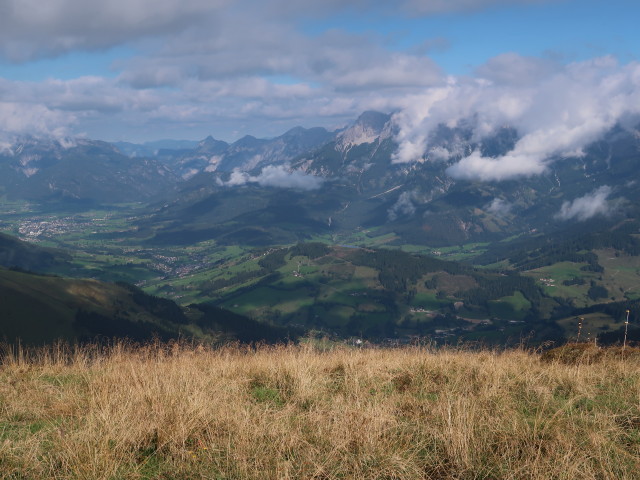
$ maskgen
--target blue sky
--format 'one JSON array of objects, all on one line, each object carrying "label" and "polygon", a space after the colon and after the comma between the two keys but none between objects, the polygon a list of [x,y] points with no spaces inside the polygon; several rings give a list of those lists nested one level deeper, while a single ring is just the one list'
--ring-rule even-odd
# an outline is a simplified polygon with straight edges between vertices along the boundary
[{"label": "blue sky", "polygon": [[[640,2],[629,0],[596,1],[592,0],[402,0],[394,3],[371,0],[311,0],[303,3],[292,0],[50,0],[45,4],[35,0],[0,0],[0,130],[12,134],[83,135],[107,140],[148,141],[162,138],[201,139],[208,135],[232,141],[248,133],[269,138],[296,126],[337,128],[367,109],[396,112],[403,132],[421,149],[426,145],[409,130],[428,127],[426,117],[446,121],[447,111],[432,115],[434,96],[442,95],[447,85],[492,85],[491,94],[537,98],[530,80],[546,86],[581,81],[572,65],[588,64],[594,81],[591,87],[601,90],[604,80],[624,74],[635,93],[635,70],[640,54]],[[537,121],[527,112],[528,118],[508,118],[524,130]],[[616,120],[630,112],[610,112]],[[422,112],[414,112],[417,99],[421,100]],[[472,108],[494,108],[477,102]],[[503,116],[486,111],[487,119]]]},{"label": "blue sky", "polygon": [[378,11],[366,16],[355,12],[338,18],[309,22],[308,27],[310,32],[318,32],[330,28],[340,28],[362,33],[373,32],[388,36],[392,48],[410,50],[425,43],[434,45],[426,53],[449,73],[459,75],[472,73],[474,67],[485,62],[491,57],[510,51],[531,56],[553,56],[566,62],[581,60],[602,54],[614,54],[622,61],[638,60],[640,53],[640,35],[637,31],[637,20],[640,14],[640,2],[629,0],[607,2],[599,0],[583,0],[579,1],[544,1],[533,3],[509,2],[474,11],[445,13],[415,17],[400,15],[392,17],[380,15]]}]

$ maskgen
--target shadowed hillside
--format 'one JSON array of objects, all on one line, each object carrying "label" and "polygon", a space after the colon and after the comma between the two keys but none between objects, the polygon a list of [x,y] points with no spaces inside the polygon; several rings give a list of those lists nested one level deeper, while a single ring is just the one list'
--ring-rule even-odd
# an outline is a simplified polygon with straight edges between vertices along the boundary
[{"label": "shadowed hillside", "polygon": [[235,340],[246,342],[276,342],[295,336],[294,330],[272,327],[222,309],[194,305],[190,308],[181,307],[170,300],[146,294],[135,286],[123,283],[116,284],[84,279],[71,279],[0,268],[0,331],[2,340],[13,342],[19,340],[26,344],[47,344],[56,340],[79,341],[84,342],[98,339],[128,338],[137,341],[146,341],[156,338],[163,340],[177,339],[182,337],[193,338],[215,342]]}]

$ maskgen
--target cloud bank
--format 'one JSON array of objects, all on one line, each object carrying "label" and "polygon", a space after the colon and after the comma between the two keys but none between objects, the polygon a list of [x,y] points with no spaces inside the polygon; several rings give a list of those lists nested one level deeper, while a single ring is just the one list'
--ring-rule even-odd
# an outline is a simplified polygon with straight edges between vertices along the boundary
[{"label": "cloud bank", "polygon": [[[28,67],[14,78],[28,78],[31,64],[36,72],[32,81],[0,79],[0,98],[26,112],[40,109],[48,119],[57,114],[61,125],[71,125],[76,133],[109,140],[139,141],[210,135],[232,141],[247,133],[273,137],[296,125],[340,128],[368,109],[394,113],[400,147],[394,158],[396,162],[410,162],[425,157],[463,161],[449,172],[454,177],[496,180],[543,172],[554,156],[578,152],[587,137],[597,134],[637,106],[637,63],[619,67],[610,57],[564,66],[552,60],[506,53],[491,59],[467,75],[449,76],[433,58],[444,50],[459,50],[456,37],[436,30],[431,38],[422,31],[423,21],[456,23],[459,19],[518,10],[517,6],[564,3],[560,0],[401,0],[393,3],[375,0],[118,0],[103,2],[83,0],[0,0],[0,66],[15,74],[23,66]],[[431,150],[429,135],[440,123],[454,126],[467,121],[478,140],[507,123],[524,135],[515,149],[503,158],[489,159],[476,152],[459,152],[452,148]],[[14,122],[5,121],[1,128],[17,128]]]},{"label": "cloud bank", "polygon": [[581,221],[587,220],[597,215],[607,215],[613,210],[614,205],[607,201],[609,196],[612,192],[611,187],[605,185],[584,196],[577,198],[570,202],[568,201],[563,202],[560,211],[556,214],[556,218],[563,220],[570,220],[575,219]]},{"label": "cloud bank", "polygon": [[291,171],[285,166],[267,166],[262,169],[260,174],[256,176],[252,176],[245,172],[237,170],[232,171],[229,179],[225,182],[218,180],[219,185],[228,187],[241,186],[250,183],[256,183],[263,187],[285,188],[308,191],[319,189],[324,184],[324,179],[298,171]]},{"label": "cloud bank", "polygon": [[[257,17],[270,22],[278,18],[289,21],[304,16],[323,16],[350,11],[366,11],[375,10],[383,13],[396,13],[402,11],[411,16],[423,16],[453,12],[470,12],[498,5],[541,3],[535,0],[405,0],[390,5],[380,0],[310,0],[303,2],[292,0],[273,0],[266,2],[259,0],[115,0],[103,1],[81,0],[3,0],[0,4],[0,55],[17,62],[35,58],[60,55],[75,50],[91,50],[108,48],[139,40],[177,35],[186,32],[197,35],[221,29],[229,24],[229,18],[238,12],[244,17],[251,17],[252,13]],[[251,36],[252,30],[238,29],[243,34]],[[269,39],[269,32],[262,31],[263,39]]]},{"label": "cloud bank", "polygon": [[19,137],[31,136],[51,138],[64,141],[67,137],[71,136],[71,127],[78,119],[71,113],[52,110],[42,105],[26,105],[14,102],[0,102],[0,153],[11,153],[13,145]]},{"label": "cloud bank", "polygon": [[0,4],[0,54],[11,60],[20,62],[40,57],[54,56],[78,49],[89,50],[112,47],[132,40],[150,36],[172,34],[183,30],[188,26],[216,14],[227,2],[223,0],[114,0],[107,1],[66,0],[3,0]]},{"label": "cloud bank", "polygon": [[472,130],[474,140],[481,140],[506,125],[516,129],[521,136],[512,150],[505,155],[495,158],[485,157],[478,151],[471,152],[449,168],[447,174],[458,179],[489,181],[498,181],[541,174],[547,170],[549,164],[561,157],[581,155],[584,147],[599,138],[618,123],[627,123],[640,117],[640,63],[634,62],[621,66],[610,56],[564,66],[509,54],[492,60],[478,70],[478,78],[451,78],[447,86],[429,89],[424,93],[411,98],[411,104],[394,116],[399,147],[393,157],[396,163],[411,162],[422,159],[429,150],[431,136],[438,126],[443,124],[452,127],[464,125]]},{"label": "cloud bank", "polygon": [[[230,141],[246,133],[275,136],[296,125],[338,128],[367,110],[389,111],[398,107],[405,94],[441,83],[444,76],[439,66],[425,55],[390,49],[384,36],[373,33],[356,33],[334,28],[310,34],[298,25],[312,11],[326,16],[351,8],[388,8],[375,2],[305,2],[304,7],[290,0],[259,2],[251,0],[141,0],[102,2],[87,2],[83,0],[51,0],[41,5],[32,0],[9,0],[0,3],[0,61],[28,63],[36,59],[124,46],[127,52],[110,66],[113,76],[88,75],[70,79],[46,78],[37,82],[0,79],[0,94],[26,107],[37,104],[51,111],[74,111],[82,132],[92,137],[138,141],[177,137],[173,130],[211,134]],[[133,131],[140,138],[130,138]]]}]

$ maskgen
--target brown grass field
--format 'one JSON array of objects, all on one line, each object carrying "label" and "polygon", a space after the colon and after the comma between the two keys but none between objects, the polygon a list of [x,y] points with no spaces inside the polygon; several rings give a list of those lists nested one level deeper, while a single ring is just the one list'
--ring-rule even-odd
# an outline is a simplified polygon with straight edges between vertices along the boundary
[{"label": "brown grass field", "polygon": [[310,346],[208,348],[182,344],[137,346],[118,344],[108,347],[58,347],[29,353],[5,347],[0,368],[0,478],[7,479],[544,479],[640,479],[640,360],[636,349],[597,351],[583,345],[565,355],[541,355],[520,350],[502,351],[433,350],[429,348],[317,350]]}]

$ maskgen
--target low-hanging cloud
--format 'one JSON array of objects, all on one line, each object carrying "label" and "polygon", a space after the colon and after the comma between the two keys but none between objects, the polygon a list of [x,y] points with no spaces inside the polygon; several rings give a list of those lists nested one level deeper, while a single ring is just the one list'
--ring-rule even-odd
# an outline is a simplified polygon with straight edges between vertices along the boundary
[{"label": "low-hanging cloud", "polygon": [[610,213],[614,207],[607,199],[612,192],[611,187],[605,185],[584,196],[577,198],[570,202],[568,201],[563,202],[560,211],[556,214],[556,218],[563,220],[568,220],[575,219],[580,221],[584,221],[598,215],[606,215]]},{"label": "low-hanging cloud", "polygon": [[34,105],[12,102],[0,102],[0,148],[4,151],[9,151],[13,142],[18,138],[25,136],[33,136],[63,139],[70,135],[70,126],[76,121],[76,117],[71,113],[52,110],[42,105]]},{"label": "low-hanging cloud", "polygon": [[510,214],[513,208],[513,204],[512,204],[505,200],[500,198],[494,198],[490,204],[485,207],[489,212],[499,217],[502,217]]},{"label": "low-hanging cloud", "polygon": [[[452,78],[446,86],[429,89],[423,94],[412,98],[410,104],[394,116],[399,146],[392,159],[398,163],[420,160],[430,149],[429,143],[437,127],[444,124],[452,128],[463,124],[471,128],[474,140],[479,141],[506,125],[516,129],[520,136],[513,149],[504,155],[495,158],[483,156],[479,151],[472,152],[447,169],[447,173],[454,178],[487,181],[498,181],[541,174],[547,170],[549,164],[561,157],[581,155],[584,147],[601,137],[617,123],[625,123],[640,118],[640,63],[634,61],[621,67],[611,56],[562,66],[530,58],[518,57],[512,72],[505,72],[509,63],[498,59],[477,70],[487,78]],[[492,76],[490,66],[500,65],[501,71]],[[533,76],[538,79],[534,85],[527,79]]]},{"label": "low-hanging cloud", "polygon": [[325,180],[321,178],[298,171],[288,171],[284,166],[268,166],[263,168],[261,174],[256,177],[256,182],[262,186],[271,187],[299,189],[300,190],[315,190],[320,188]]},{"label": "low-hanging cloud", "polygon": [[408,192],[403,192],[393,206],[387,212],[389,221],[393,221],[400,217],[405,216],[409,217],[414,215],[416,210],[414,202],[416,195],[416,191],[406,191]]},{"label": "low-hanging cloud", "polygon": [[307,191],[320,189],[324,182],[324,178],[306,174],[300,171],[291,171],[285,166],[275,166],[271,165],[263,168],[258,176],[252,176],[245,172],[237,170],[232,171],[229,179],[225,182],[219,181],[219,184],[227,187],[240,186],[250,183],[256,183],[264,187],[286,188]]}]

